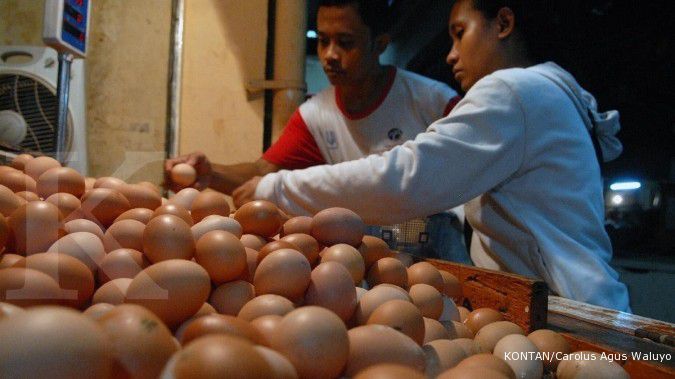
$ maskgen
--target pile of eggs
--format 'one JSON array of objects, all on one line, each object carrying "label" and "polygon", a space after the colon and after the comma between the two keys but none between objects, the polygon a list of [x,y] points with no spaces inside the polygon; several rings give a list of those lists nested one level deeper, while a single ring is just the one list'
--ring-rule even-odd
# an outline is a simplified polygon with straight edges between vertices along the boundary
[{"label": "pile of eggs", "polygon": [[455,304],[462,294],[458,278],[425,262],[414,263],[409,256],[392,251],[382,239],[362,234],[366,226],[358,215],[348,209],[330,208],[309,217],[288,218],[272,203],[260,201],[249,202],[231,214],[225,194],[185,188],[166,200],[152,183],[129,184],[113,177],[87,178],[49,158],[20,155],[8,166],[0,168],[0,378],[24,377],[226,378],[537,378],[557,370],[557,378],[592,377],[629,377],[618,363],[593,359],[568,360],[504,359],[507,352],[571,352],[564,337],[547,329],[528,334],[495,310],[482,308],[471,311]]}]

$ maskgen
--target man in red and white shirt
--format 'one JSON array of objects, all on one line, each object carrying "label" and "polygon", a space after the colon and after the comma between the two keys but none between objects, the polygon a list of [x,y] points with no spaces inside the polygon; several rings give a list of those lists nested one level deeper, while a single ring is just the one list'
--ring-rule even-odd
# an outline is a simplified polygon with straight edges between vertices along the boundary
[{"label": "man in red and white shirt", "polygon": [[292,116],[279,139],[257,161],[228,165],[211,163],[203,152],[196,152],[165,161],[165,169],[168,174],[175,164],[188,163],[195,167],[198,177],[194,187],[198,189],[209,187],[228,194],[251,178],[286,169],[298,169],[326,163],[332,164],[361,158],[373,153],[380,153],[415,137],[434,121],[446,115],[459,100],[457,93],[445,84],[394,67],[381,65],[379,59],[389,42],[386,0],[322,0],[319,4],[317,19],[318,39],[318,56],[331,85],[302,104]]}]

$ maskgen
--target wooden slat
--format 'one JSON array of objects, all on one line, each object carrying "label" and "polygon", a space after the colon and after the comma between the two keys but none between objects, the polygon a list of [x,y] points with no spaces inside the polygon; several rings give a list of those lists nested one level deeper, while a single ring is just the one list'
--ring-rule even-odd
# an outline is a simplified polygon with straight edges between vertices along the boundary
[{"label": "wooden slat", "polygon": [[508,273],[469,266],[436,259],[424,259],[415,257],[416,261],[425,260],[438,268],[450,272],[458,278],[462,286],[462,297],[457,301],[457,305],[463,305],[470,309],[485,307],[496,309],[503,313],[506,319],[517,324],[528,332],[541,328],[546,325],[548,288],[544,282]]},{"label": "wooden slat", "polygon": [[643,338],[648,338],[660,343],[666,344],[672,346],[675,339],[675,325],[667,322],[655,320],[627,313],[617,311],[556,296],[549,296],[549,312],[559,314],[593,324]]}]

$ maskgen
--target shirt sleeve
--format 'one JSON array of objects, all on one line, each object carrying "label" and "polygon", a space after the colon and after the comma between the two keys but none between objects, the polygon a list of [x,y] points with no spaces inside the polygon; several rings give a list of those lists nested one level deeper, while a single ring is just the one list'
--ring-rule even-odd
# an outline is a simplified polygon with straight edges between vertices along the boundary
[{"label": "shirt sleeve", "polygon": [[343,207],[355,211],[369,224],[390,224],[443,211],[459,205],[494,188],[517,171],[523,161],[525,132],[524,114],[518,98],[502,80],[488,76],[476,84],[450,115],[437,121],[415,138],[381,155],[373,155],[357,160],[329,166],[323,165],[293,172],[284,170],[264,177],[256,188],[255,198],[270,200],[290,214],[312,214],[329,207]]},{"label": "shirt sleeve", "polygon": [[325,164],[326,162],[317,144],[309,130],[298,109],[293,114],[286,125],[282,134],[276,142],[263,154],[262,158],[271,163],[286,169],[301,169],[317,165]]}]

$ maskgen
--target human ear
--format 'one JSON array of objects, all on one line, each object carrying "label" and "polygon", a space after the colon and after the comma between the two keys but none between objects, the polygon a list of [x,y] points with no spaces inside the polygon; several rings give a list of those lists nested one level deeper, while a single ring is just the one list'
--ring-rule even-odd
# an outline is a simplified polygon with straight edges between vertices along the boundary
[{"label": "human ear", "polygon": [[383,53],[386,49],[391,39],[390,35],[385,33],[380,35],[376,37],[375,42],[375,49],[378,55]]},{"label": "human ear", "polygon": [[515,16],[513,12],[510,8],[506,7],[502,7],[498,12],[496,19],[499,30],[498,36],[501,40],[505,38],[512,34],[515,28]]}]

